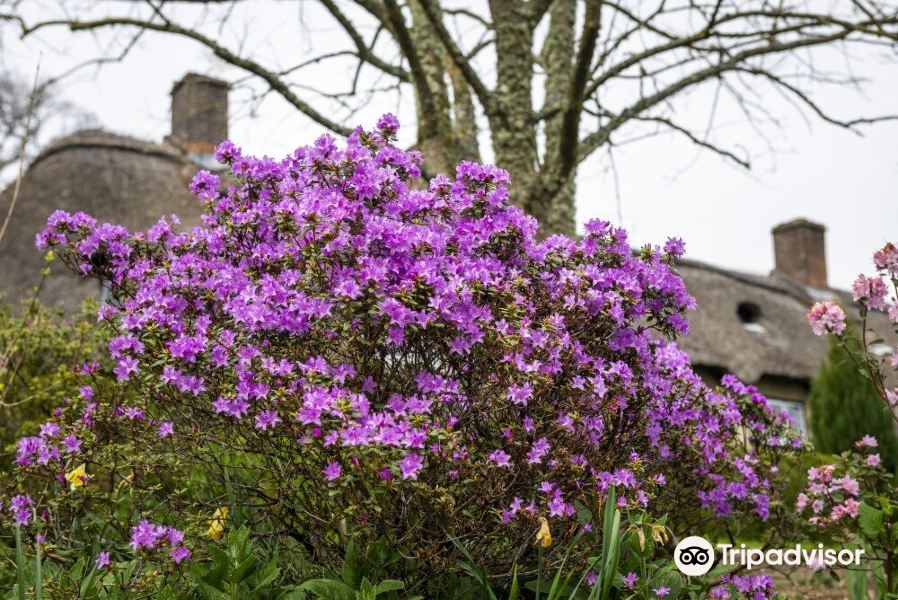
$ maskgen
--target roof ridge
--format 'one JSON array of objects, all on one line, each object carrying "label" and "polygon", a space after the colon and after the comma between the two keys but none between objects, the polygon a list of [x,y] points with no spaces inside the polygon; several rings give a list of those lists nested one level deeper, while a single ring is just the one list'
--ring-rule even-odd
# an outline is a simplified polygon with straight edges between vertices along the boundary
[{"label": "roof ridge", "polygon": [[766,275],[730,269],[694,259],[681,259],[678,263],[684,266],[701,269],[727,277],[748,285],[759,287],[770,291],[790,296],[798,300],[807,301],[811,299],[810,294],[798,283],[777,275],[775,271]]},{"label": "roof ridge", "polygon": [[113,149],[142,155],[159,157],[175,162],[184,160],[181,154],[172,144],[158,143],[126,135],[116,133],[100,128],[87,128],[78,130],[55,140],[37,155],[28,167],[30,168],[51,156],[73,149]]}]

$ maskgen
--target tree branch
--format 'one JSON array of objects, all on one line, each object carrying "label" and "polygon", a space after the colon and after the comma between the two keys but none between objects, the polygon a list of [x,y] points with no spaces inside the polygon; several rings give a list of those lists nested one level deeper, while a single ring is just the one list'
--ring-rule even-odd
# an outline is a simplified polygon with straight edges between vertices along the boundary
[{"label": "tree branch", "polygon": [[356,48],[357,55],[360,59],[384,72],[393,76],[406,83],[410,82],[410,77],[408,72],[400,66],[393,65],[383,60],[374,53],[368,46],[361,35],[350,20],[337,6],[333,0],[320,0],[325,7],[337,21],[351,39]]},{"label": "tree branch", "polygon": [[578,160],[582,161],[597,148],[607,141],[610,135],[629,119],[639,115],[647,109],[664,101],[687,88],[728,71],[734,70],[750,58],[765,55],[771,55],[801,48],[817,46],[844,39],[856,29],[844,29],[825,36],[803,38],[782,43],[774,41],[764,46],[743,51],[717,64],[695,72],[684,78],[670,84],[650,96],[642,98],[625,109],[597,131],[585,137],[578,145]]},{"label": "tree branch", "polygon": [[353,130],[330,119],[300,98],[273,72],[254,61],[237,55],[210,38],[194,30],[185,28],[173,23],[159,23],[131,18],[115,18],[111,17],[92,21],[66,20],[53,20],[41,22],[29,27],[23,23],[22,37],[26,37],[41,29],[56,26],[66,26],[73,31],[102,29],[107,27],[124,26],[137,27],[148,30],[179,35],[198,42],[212,51],[214,55],[232,65],[254,74],[259,77],[288,102],[311,119],[331,131],[347,137]]}]

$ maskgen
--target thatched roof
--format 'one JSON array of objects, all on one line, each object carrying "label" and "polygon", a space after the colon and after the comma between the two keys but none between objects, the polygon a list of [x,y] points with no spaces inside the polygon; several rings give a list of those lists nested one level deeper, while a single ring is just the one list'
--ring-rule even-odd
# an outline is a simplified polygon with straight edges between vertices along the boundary
[{"label": "thatched roof", "polygon": [[[718,268],[698,262],[686,261],[678,269],[697,302],[697,310],[689,315],[691,326],[690,333],[680,340],[680,345],[688,351],[694,363],[715,372],[730,372],[747,382],[757,382],[763,375],[807,382],[816,375],[828,346],[828,338],[814,336],[808,325],[806,314],[811,304],[825,297],[839,301],[854,317],[858,312],[850,293],[838,290],[809,290],[777,272],[767,276],[747,274]],[[871,313],[867,324],[893,348],[898,347],[898,340],[884,313]]]},{"label": "thatched roof", "polygon": [[[197,168],[187,162],[178,148],[168,144],[156,144],[98,130],[90,130],[76,133],[59,140],[41,153],[33,162],[23,178],[18,199],[6,236],[0,243],[0,287],[7,301],[17,302],[30,296],[32,288],[39,282],[44,259],[34,246],[34,236],[45,224],[48,216],[56,209],[87,212],[99,220],[123,224],[132,229],[147,229],[163,215],[177,214],[186,226],[198,223],[201,205],[190,193],[187,186]],[[94,281],[84,281],[66,271],[62,265],[55,265],[51,275],[45,282],[39,298],[48,304],[74,310],[86,296],[98,296],[98,284]],[[0,194],[0,215],[5,215],[12,197],[12,185]]]}]

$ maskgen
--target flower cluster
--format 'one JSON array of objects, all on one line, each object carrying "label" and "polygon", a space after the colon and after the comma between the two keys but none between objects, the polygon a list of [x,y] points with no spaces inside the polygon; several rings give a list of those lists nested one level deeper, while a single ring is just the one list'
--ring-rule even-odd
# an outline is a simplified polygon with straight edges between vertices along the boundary
[{"label": "flower cluster", "polygon": [[131,528],[130,547],[134,550],[150,550],[157,549],[166,544],[170,547],[170,557],[175,563],[179,564],[190,557],[190,552],[183,544],[185,536],[183,532],[173,527],[154,524],[145,519]]},{"label": "flower cluster", "polygon": [[[30,496],[23,494],[18,494],[9,499],[9,511],[11,515],[13,523],[20,526],[25,526],[29,525],[33,512],[33,506],[34,502]],[[0,504],[1,509],[3,504]]]},{"label": "flower cluster", "polygon": [[[705,385],[672,339],[688,331],[687,312],[695,306],[673,264],[685,249],[678,238],[633,252],[624,229],[592,220],[579,240],[558,236],[539,241],[535,221],[509,202],[508,175],[497,167],[465,162],[451,179],[441,174],[420,186],[419,155],[390,145],[399,123],[387,115],[372,133],[357,128],[343,148],[327,135],[280,161],[246,156],[227,141],[215,153],[231,172],[224,179],[207,172],[198,173],[191,187],[206,208],[201,226],[182,233],[166,218],[145,232],[133,233],[82,214],[54,213],[36,243],[53,248],[75,271],[104,280],[116,300],[101,307],[99,318],[116,332],[108,347],[122,388],[134,390],[133,401],[124,404],[87,393],[62,425],[67,435],[77,427],[121,431],[144,440],[146,452],[172,452],[221,466],[223,452],[244,457],[253,467],[230,478],[264,474],[267,498],[277,498],[284,510],[259,510],[259,521],[289,519],[271,529],[322,540],[321,522],[375,536],[434,531],[433,539],[415,540],[421,554],[445,552],[443,531],[478,532],[484,553],[504,551],[529,537],[542,517],[571,522],[577,502],[589,506],[615,485],[624,504],[673,510],[684,505],[679,489],[694,489],[703,507],[723,517],[749,513],[767,519],[775,471],[768,458],[802,445],[783,415],[769,407],[757,391],[728,377],[717,391]],[[22,468],[40,470],[53,460],[49,434],[24,444]],[[292,516],[316,515],[307,523]]]},{"label": "flower cluster", "polygon": [[[842,453],[833,464],[810,469],[808,475],[808,489],[797,498],[797,512],[809,515],[808,521],[814,525],[829,528],[839,535],[843,542],[867,546],[884,571],[887,584],[886,593],[898,593],[896,546],[894,538],[890,533],[895,530],[894,508],[898,494],[892,475],[883,466],[883,460],[877,449],[879,445],[876,439],[868,435],[855,442],[855,450]],[[873,254],[873,261],[876,271],[870,275],[859,275],[852,286],[853,300],[859,304],[859,327],[864,333],[859,347],[851,344],[842,334],[845,329],[845,313],[832,303],[821,303],[813,306],[807,318],[816,334],[836,334],[839,343],[854,364],[869,377],[872,387],[883,400],[883,408],[898,423],[898,388],[893,387],[895,373],[888,368],[898,369],[898,353],[894,348],[894,336],[890,344],[881,344],[867,340],[888,338],[888,334],[898,335],[898,250],[893,243],[889,243]],[[877,312],[887,313],[887,320],[882,318]]]},{"label": "flower cluster", "polygon": [[716,586],[710,590],[709,597],[716,600],[732,599],[759,600],[767,600],[776,597],[776,589],[772,577],[768,575],[749,575],[727,574],[722,577],[720,585]]},{"label": "flower cluster", "polygon": [[825,465],[820,467],[813,467],[808,470],[808,487],[806,491],[799,494],[796,501],[796,510],[801,513],[810,509],[811,516],[807,520],[813,525],[827,526],[837,523],[846,518],[852,519],[857,517],[860,505],[859,499],[860,493],[860,487],[858,481],[849,475],[835,477],[836,465]]},{"label": "flower cluster", "polygon": [[845,331],[846,326],[844,310],[839,305],[832,301],[825,301],[814,304],[806,316],[815,335],[823,335],[829,333],[840,335]]}]

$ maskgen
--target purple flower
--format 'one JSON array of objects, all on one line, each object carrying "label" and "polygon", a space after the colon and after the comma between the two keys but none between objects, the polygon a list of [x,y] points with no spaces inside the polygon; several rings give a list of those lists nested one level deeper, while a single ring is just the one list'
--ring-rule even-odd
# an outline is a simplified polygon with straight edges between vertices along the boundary
[{"label": "purple flower", "polygon": [[181,564],[184,560],[189,560],[191,555],[189,550],[185,546],[179,545],[172,548],[170,555],[172,559],[176,564]]},{"label": "purple flower", "polygon": [[510,455],[504,451],[499,449],[492,452],[489,456],[489,460],[495,464],[500,467],[511,467],[510,459]]},{"label": "purple flower", "polygon": [[166,528],[162,526],[156,525],[145,519],[140,521],[137,525],[131,528],[131,536],[130,545],[133,550],[137,550],[143,548],[155,548],[165,536],[167,532]]},{"label": "purple flower", "polygon": [[218,188],[220,184],[220,178],[205,170],[200,170],[195,175],[190,185],[190,189],[196,196],[202,200],[209,200],[214,199],[217,194]]},{"label": "purple flower", "polygon": [[122,414],[130,420],[134,421],[139,420],[145,420],[145,414],[142,408],[135,407],[129,407],[131,406],[122,408]]},{"label": "purple flower", "polygon": [[508,388],[508,398],[510,402],[517,405],[526,406],[533,393],[533,388],[531,384],[527,383],[521,385],[513,385]]},{"label": "purple flower", "polygon": [[102,569],[110,564],[110,553],[107,551],[102,551],[96,555],[95,560],[95,565],[97,569]]},{"label": "purple flower", "polygon": [[668,237],[666,242],[664,245],[664,251],[673,256],[679,258],[685,253],[685,244],[681,238],[673,237]]},{"label": "purple flower", "polygon": [[546,456],[551,448],[550,444],[546,438],[542,437],[535,441],[532,445],[530,450],[527,455],[527,462],[530,464],[537,464],[541,463],[544,456]]},{"label": "purple flower", "polygon": [[340,478],[342,473],[342,467],[339,462],[335,461],[331,461],[323,470],[326,481],[334,481]]},{"label": "purple flower", "polygon": [[638,579],[637,573],[633,572],[628,572],[622,579],[627,589],[633,589]]},{"label": "purple flower", "polygon": [[256,415],[255,426],[257,429],[264,430],[275,427],[276,424],[281,422],[281,419],[275,411],[263,411]]},{"label": "purple flower", "polygon": [[79,452],[81,450],[81,446],[82,442],[78,437],[72,434],[63,438],[62,442],[65,447],[66,452],[70,454]]},{"label": "purple flower", "polygon": [[410,479],[414,480],[418,480],[418,473],[421,469],[423,465],[423,457],[415,453],[410,453],[403,458],[399,463],[402,479],[406,480]]},{"label": "purple flower", "polygon": [[173,435],[174,431],[174,424],[169,421],[165,421],[160,423],[158,427],[158,437],[165,438]]},{"label": "purple flower", "polygon": [[56,424],[51,422],[47,422],[40,426],[40,437],[54,437],[58,436],[60,432],[60,427]]},{"label": "purple flower", "polygon": [[878,446],[878,442],[875,437],[866,435],[859,440],[854,444],[859,448],[875,448]]},{"label": "purple flower", "polygon": [[123,356],[118,360],[118,364],[113,370],[119,381],[126,381],[130,379],[131,375],[138,372],[139,361],[135,358],[128,356]]},{"label": "purple flower", "polygon": [[9,502],[9,510],[12,515],[13,522],[17,525],[24,526],[28,526],[32,515],[32,509],[33,501],[30,496],[20,494],[12,497]]},{"label": "purple flower", "polygon": [[391,113],[385,113],[378,121],[376,127],[386,138],[394,138],[399,129],[399,120]]}]

